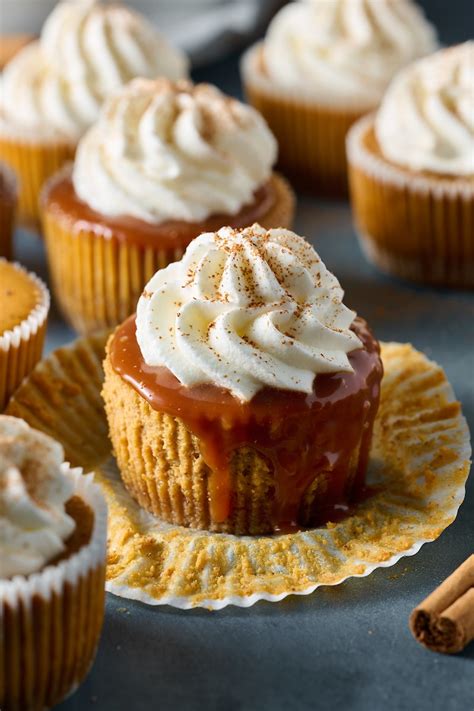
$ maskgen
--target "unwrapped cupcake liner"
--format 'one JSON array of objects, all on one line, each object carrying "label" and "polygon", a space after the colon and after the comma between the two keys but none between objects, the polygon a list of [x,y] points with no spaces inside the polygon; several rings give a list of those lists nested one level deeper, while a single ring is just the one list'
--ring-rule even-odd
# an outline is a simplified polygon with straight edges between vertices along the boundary
[{"label": "unwrapped cupcake liner", "polygon": [[[111,228],[106,234],[98,233],[85,222],[74,223],[67,214],[50,208],[45,204],[43,210],[43,225],[49,266],[54,294],[67,321],[81,334],[88,334],[118,325],[134,312],[144,287],[156,271],[181,258],[184,252],[184,247],[165,248],[128,243],[114,235]],[[273,177],[276,193],[276,203],[262,221],[264,227],[290,227],[294,212],[294,196],[286,181],[278,175]]]},{"label": "unwrapped cupcake liner", "polygon": [[364,142],[369,132],[373,129],[374,117],[370,115],[360,120],[350,131],[347,142],[352,203],[356,227],[361,245],[368,258],[382,270],[410,280],[457,287],[474,287],[474,180],[466,178],[450,179],[414,173],[391,164],[369,149]]},{"label": "unwrapped cupcake liner", "polygon": [[76,146],[73,142],[46,137],[44,141],[38,138],[28,137],[12,131],[11,133],[3,126],[0,132],[0,159],[9,165],[18,178],[19,188],[17,216],[19,221],[23,226],[37,230],[40,223],[39,198],[42,187],[49,177],[74,157]]},{"label": "unwrapped cupcake liner", "polygon": [[[358,505],[344,520],[318,528],[271,536],[241,536],[188,529],[163,522],[143,510],[126,491],[110,451],[105,415],[99,402],[103,379],[102,364],[107,336],[95,336],[59,350],[38,365],[29,384],[26,380],[9,405],[8,414],[19,416],[61,441],[71,460],[94,468],[109,505],[109,534],[107,591],[152,605],[167,604],[184,609],[200,606],[216,610],[231,604],[247,607],[260,600],[278,601],[291,594],[307,595],[322,585],[337,585],[351,577],[364,577],[377,568],[391,566],[402,557],[416,553],[424,543],[435,540],[454,520],[463,500],[471,453],[468,428],[443,370],[411,346],[395,343],[381,344],[385,372],[367,479],[375,494]],[[58,394],[53,404],[48,398],[54,383]],[[88,387],[82,387],[86,370]]]},{"label": "unwrapped cupcake liner", "polygon": [[65,463],[62,468],[65,475],[71,478],[74,484],[74,494],[82,499],[94,512],[93,530],[89,542],[68,558],[29,576],[17,576],[8,580],[0,580],[0,708],[4,711],[41,711],[56,704],[75,689],[85,676],[94,658],[103,621],[106,543],[107,529],[107,506],[99,488],[93,481],[93,475],[84,475],[81,468],[71,469]]},{"label": "unwrapped cupcake liner", "polygon": [[4,183],[0,191],[0,256],[11,260],[13,252],[13,236],[18,194],[18,182],[14,173],[7,164],[0,162],[0,183]]},{"label": "unwrapped cupcake liner", "polygon": [[41,358],[46,330],[50,301],[49,293],[45,285],[35,274],[28,272],[19,264],[15,263],[16,268],[26,274],[37,286],[41,293],[40,302],[24,320],[12,329],[5,331],[0,336],[0,413],[5,407],[9,398],[24,378],[34,367]]},{"label": "unwrapped cupcake liner", "polygon": [[362,115],[375,107],[348,100],[347,105],[325,102],[310,95],[304,96],[300,90],[281,89],[268,79],[261,70],[262,43],[258,43],[249,49],[243,57],[241,69],[245,92],[249,102],[263,115],[279,143],[279,166],[298,186],[310,192],[335,197],[345,197],[348,191],[345,139],[349,129]]}]

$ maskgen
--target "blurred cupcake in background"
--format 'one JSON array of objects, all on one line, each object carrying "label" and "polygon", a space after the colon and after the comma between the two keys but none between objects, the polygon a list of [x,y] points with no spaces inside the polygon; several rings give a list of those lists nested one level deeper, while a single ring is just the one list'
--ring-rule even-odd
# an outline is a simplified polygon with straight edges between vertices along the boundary
[{"label": "blurred cupcake in background", "polygon": [[264,40],[250,48],[244,56],[241,68],[245,90],[250,102],[264,115],[279,143],[279,165],[302,188],[314,193],[340,197],[347,192],[347,173],[345,153],[345,136],[350,126],[365,113],[377,107],[388,84],[398,70],[415,59],[434,51],[437,46],[435,31],[412,0],[331,0],[303,0],[286,5],[271,22]]},{"label": "blurred cupcake in background", "polygon": [[79,138],[97,118],[102,103],[106,96],[136,76],[179,78],[187,76],[188,64],[183,54],[170,46],[145,18],[124,6],[100,3],[93,0],[66,0],[58,4],[44,25],[40,39],[29,44],[12,59],[3,71],[0,104],[0,158],[9,163],[19,176],[21,185],[19,216],[23,222],[35,225],[38,219],[38,195],[44,181],[68,160],[72,159]]},{"label": "blurred cupcake in background", "polygon": [[128,318],[109,339],[105,361],[104,399],[110,436],[124,485],[141,506],[171,523],[233,534],[258,535],[327,523],[338,508],[356,499],[363,491],[375,416],[378,408],[382,373],[379,346],[364,320],[344,305],[342,287],[305,238],[285,229],[266,230],[257,224],[239,231],[226,227],[201,235],[191,243],[181,260],[160,271],[147,284],[137,306],[137,316]]},{"label": "blurred cupcake in background", "polygon": [[42,198],[43,224],[54,291],[66,318],[79,332],[89,332],[118,324],[133,312],[144,287],[155,271],[180,258],[188,244],[202,232],[215,231],[225,224],[238,228],[259,222],[266,227],[288,227],[294,217],[294,196],[286,181],[272,171],[277,155],[276,141],[260,113],[207,84],[194,85],[186,81],[135,79],[106,103],[99,120],[80,141],[73,169],[65,169],[47,183]]},{"label": "blurred cupcake in background", "polygon": [[370,115],[360,120],[352,129],[348,137],[348,153],[353,211],[362,246],[370,259],[383,270],[412,280],[450,286],[474,287],[474,41],[439,51],[400,72],[392,83],[376,115]]}]

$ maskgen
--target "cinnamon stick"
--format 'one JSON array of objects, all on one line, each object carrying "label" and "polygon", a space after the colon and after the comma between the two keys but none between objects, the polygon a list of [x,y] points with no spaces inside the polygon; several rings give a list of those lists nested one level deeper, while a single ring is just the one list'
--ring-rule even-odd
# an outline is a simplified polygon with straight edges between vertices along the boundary
[{"label": "cinnamon stick", "polygon": [[474,555],[472,555],[442,583],[442,584],[419,605],[412,612],[410,618],[410,628],[416,640],[431,650],[444,653],[455,653],[461,651],[474,637]]}]

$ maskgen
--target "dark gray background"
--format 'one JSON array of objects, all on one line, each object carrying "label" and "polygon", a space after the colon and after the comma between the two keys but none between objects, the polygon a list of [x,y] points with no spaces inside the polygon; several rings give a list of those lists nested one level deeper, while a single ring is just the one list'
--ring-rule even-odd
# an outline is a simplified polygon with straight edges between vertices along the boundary
[{"label": "dark gray background", "polygon": [[[59,708],[63,711],[77,711],[90,708],[106,711],[148,711],[152,709],[194,711],[302,711],[320,709],[401,711],[415,709],[437,711],[474,710],[474,645],[455,657],[436,655],[419,647],[411,637],[406,623],[411,609],[474,550],[474,480],[468,484],[466,500],[455,523],[435,543],[425,545],[415,557],[402,559],[396,566],[306,597],[292,597],[278,604],[261,602],[249,609],[227,608],[221,612],[180,611],[167,607],[152,608],[108,595],[105,625],[95,665],[79,691]],[[380,340],[410,341],[444,366],[474,430],[474,294],[412,287],[379,275],[361,256],[351,224],[348,206],[301,198],[295,230],[311,239],[331,270],[335,272],[346,291],[346,302],[369,320]],[[444,44],[464,40],[473,34],[473,2],[426,0],[422,3],[437,26]],[[197,73],[197,79],[211,81],[230,93],[239,93],[237,62],[231,59]],[[19,235],[17,258],[44,274],[44,261],[39,244],[28,235]],[[48,350],[74,337],[53,311]]]}]

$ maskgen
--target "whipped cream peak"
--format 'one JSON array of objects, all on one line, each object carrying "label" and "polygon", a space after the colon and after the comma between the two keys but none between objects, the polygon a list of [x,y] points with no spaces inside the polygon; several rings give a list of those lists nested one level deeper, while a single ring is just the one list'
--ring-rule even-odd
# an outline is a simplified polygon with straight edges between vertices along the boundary
[{"label": "whipped cream peak", "polygon": [[107,96],[137,76],[149,77],[164,76],[174,80],[184,77],[188,74],[188,61],[180,51],[175,49],[157,32],[146,18],[123,5],[100,2],[96,0],[62,0],[55,8],[43,26],[40,39],[19,52],[7,66],[3,74],[1,110],[3,123],[15,130],[34,129],[41,135],[58,135],[75,140],[97,119],[100,107]]},{"label": "whipped cream peak", "polygon": [[441,175],[474,176],[474,40],[440,51],[415,63],[400,73],[389,87],[375,120],[375,133],[382,152],[387,159],[412,170],[433,172]]},{"label": "whipped cream peak", "polygon": [[65,511],[64,505],[73,494],[73,483],[63,474],[64,454],[62,446],[46,435],[29,427],[25,421],[13,417],[0,415],[0,578],[8,578],[17,575],[28,575],[38,571],[64,550],[66,540],[74,530],[75,522]]},{"label": "whipped cream peak", "polygon": [[264,120],[256,110],[224,94],[209,84],[194,85],[187,81],[135,79],[108,100],[96,125],[92,127],[80,142],[73,171],[73,181],[76,194],[93,209],[107,216],[127,215],[155,224],[170,220],[201,221],[213,214],[237,214],[241,208],[253,201],[255,192],[270,179],[277,152],[276,142]]},{"label": "whipped cream peak", "polygon": [[286,229],[267,230],[256,224],[240,231],[225,227],[215,233],[205,233],[191,243],[182,259],[157,272],[146,286],[137,308],[137,338],[144,360],[150,366],[168,368],[185,387],[209,384],[229,390],[239,401],[250,401],[260,389],[267,387],[306,393],[311,393],[316,374],[353,370],[346,354],[361,347],[361,342],[350,328],[356,314],[342,303],[343,292],[337,280],[327,269],[311,245],[301,237]]},{"label": "whipped cream peak", "polygon": [[284,6],[270,23],[263,45],[265,70],[270,81],[283,89],[303,92],[303,96],[313,96],[320,101],[337,104],[353,103],[368,108],[375,106],[380,100],[387,85],[396,72],[411,61],[435,50],[437,46],[435,31],[412,0],[301,0]]}]

